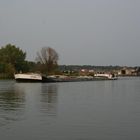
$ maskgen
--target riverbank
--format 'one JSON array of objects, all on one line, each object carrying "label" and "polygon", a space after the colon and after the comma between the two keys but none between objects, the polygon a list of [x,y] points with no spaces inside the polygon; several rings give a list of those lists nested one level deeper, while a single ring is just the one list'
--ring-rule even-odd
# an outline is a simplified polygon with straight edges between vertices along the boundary
[{"label": "riverbank", "polygon": [[0,73],[0,79],[14,79],[14,77],[6,73]]}]

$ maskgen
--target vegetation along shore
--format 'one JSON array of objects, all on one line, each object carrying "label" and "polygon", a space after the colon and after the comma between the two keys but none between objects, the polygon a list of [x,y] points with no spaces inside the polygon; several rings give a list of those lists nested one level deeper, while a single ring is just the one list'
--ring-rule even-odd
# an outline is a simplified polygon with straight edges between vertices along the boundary
[{"label": "vegetation along shore", "polygon": [[7,45],[1,47],[0,50],[0,79],[13,79],[15,73],[40,73],[47,76],[52,75],[56,75],[75,76],[92,76],[96,74],[97,73],[114,73],[121,76],[139,76],[140,74],[140,70],[139,66],[134,67],[122,66],[104,66],[84,65],[58,65],[59,56],[58,54],[53,48],[49,47],[45,47],[41,48],[40,52],[37,52],[36,58],[35,61],[30,61],[26,60],[26,52],[23,51],[23,50],[16,46],[11,44],[7,44]]}]

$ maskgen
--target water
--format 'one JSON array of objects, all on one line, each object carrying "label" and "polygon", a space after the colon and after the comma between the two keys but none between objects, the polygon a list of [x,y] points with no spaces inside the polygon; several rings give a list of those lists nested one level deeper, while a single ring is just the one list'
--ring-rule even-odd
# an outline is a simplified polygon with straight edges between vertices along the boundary
[{"label": "water", "polygon": [[81,82],[57,83],[17,83],[11,80],[0,80],[0,139],[5,140],[73,140],[130,140],[134,139],[135,140],[140,139],[139,126],[140,128],[140,78],[129,78],[122,78],[118,80],[114,81],[103,81]]}]

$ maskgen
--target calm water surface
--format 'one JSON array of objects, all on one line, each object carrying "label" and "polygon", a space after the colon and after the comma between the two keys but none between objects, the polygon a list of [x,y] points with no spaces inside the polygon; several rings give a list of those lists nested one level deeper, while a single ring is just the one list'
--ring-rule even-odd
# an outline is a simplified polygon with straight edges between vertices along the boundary
[{"label": "calm water surface", "polygon": [[131,78],[121,78],[115,81],[103,81],[81,82],[57,83],[16,83],[15,81],[5,80],[0,80],[0,139],[3,140],[136,140],[140,139],[140,78]]}]

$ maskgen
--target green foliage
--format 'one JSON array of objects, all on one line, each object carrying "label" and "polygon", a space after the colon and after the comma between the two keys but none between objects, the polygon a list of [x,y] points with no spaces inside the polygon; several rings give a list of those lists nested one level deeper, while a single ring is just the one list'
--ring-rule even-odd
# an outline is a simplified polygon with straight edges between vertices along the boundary
[{"label": "green foliage", "polygon": [[24,52],[19,48],[14,45],[8,44],[5,46],[0,48],[0,72],[4,72],[10,74],[10,75],[14,73],[15,72],[22,71],[24,69],[25,63],[26,53]]},{"label": "green foliage", "polygon": [[22,65],[22,72],[34,72],[38,71],[36,67],[37,67],[37,64],[34,62],[28,61],[24,61],[24,63]]},{"label": "green foliage", "polygon": [[10,64],[6,64],[5,74],[6,73],[7,73],[9,77],[13,77],[13,73],[15,72],[14,66],[13,65],[9,63]]},{"label": "green foliage", "polygon": [[1,63],[0,64],[0,73],[3,73],[5,70],[5,64]]}]

